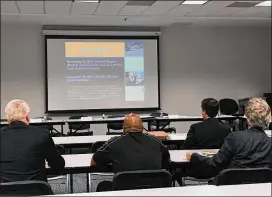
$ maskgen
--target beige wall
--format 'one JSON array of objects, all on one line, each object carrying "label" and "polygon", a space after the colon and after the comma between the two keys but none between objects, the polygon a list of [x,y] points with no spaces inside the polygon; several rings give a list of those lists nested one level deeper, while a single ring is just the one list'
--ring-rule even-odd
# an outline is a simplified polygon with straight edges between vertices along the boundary
[{"label": "beige wall", "polygon": [[[219,99],[224,97],[228,97],[236,99],[251,96],[260,95],[264,92],[271,92],[271,40],[270,27],[183,27],[176,25],[170,27],[164,28],[161,38],[160,46],[161,104],[162,110],[171,114],[190,115],[200,115],[200,100],[206,97],[213,97]],[[44,41],[41,31],[41,27],[37,25],[29,25],[1,24],[1,116],[3,116],[4,107],[9,100],[16,98],[20,98],[25,100],[31,105],[32,117],[43,116],[45,109],[45,80]],[[177,126],[178,132],[187,132],[188,128],[191,123],[176,123],[172,125]],[[106,125],[95,125],[93,128],[97,134],[103,134],[106,128]],[[63,118],[63,115],[56,118]]]}]

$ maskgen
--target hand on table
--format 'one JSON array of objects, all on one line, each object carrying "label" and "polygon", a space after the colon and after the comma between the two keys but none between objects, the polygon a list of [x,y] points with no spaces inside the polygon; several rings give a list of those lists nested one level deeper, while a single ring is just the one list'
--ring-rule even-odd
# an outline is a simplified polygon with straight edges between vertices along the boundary
[{"label": "hand on table", "polygon": [[187,160],[189,160],[190,162],[192,154],[191,152],[186,152],[186,156]]}]

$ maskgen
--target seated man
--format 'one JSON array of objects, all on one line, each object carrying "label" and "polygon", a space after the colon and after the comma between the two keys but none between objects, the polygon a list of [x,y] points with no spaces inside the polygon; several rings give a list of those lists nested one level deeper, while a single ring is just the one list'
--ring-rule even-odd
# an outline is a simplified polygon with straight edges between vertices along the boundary
[{"label": "seated man", "polygon": [[[163,145],[161,141],[157,139],[157,138],[143,132],[143,125],[140,116],[135,114],[131,114],[126,116],[124,122],[124,134],[118,137],[113,137],[100,148],[93,156],[91,160],[91,165],[103,165],[112,164],[114,173],[123,171],[144,170],[156,170],[166,168],[168,164],[170,159],[170,155],[167,147]],[[102,190],[110,190],[110,188],[104,189]]]},{"label": "seated man", "polygon": [[0,178],[0,182],[6,182],[32,180],[47,181],[45,165],[45,160],[47,161],[49,166],[55,170],[60,171],[64,168],[65,162],[61,155],[58,152],[52,139],[49,134],[49,132],[35,127],[29,126],[30,118],[30,109],[27,103],[22,100],[13,100],[8,103],[5,109],[5,114],[9,124],[8,126],[1,128],[1,139]]},{"label": "seated man", "polygon": [[217,154],[210,158],[208,157],[202,156],[196,153],[187,153],[186,155],[192,167],[202,175],[200,176],[212,177],[216,176],[221,170],[228,168],[247,168],[268,167],[272,168],[272,155],[271,138],[267,136],[264,130],[267,126],[271,120],[271,110],[267,103],[263,99],[259,98],[254,98],[248,101],[245,111],[245,115],[250,129],[243,131],[238,131],[230,133],[224,142]]},{"label": "seated man", "polygon": [[188,133],[185,141],[181,148],[182,149],[216,149],[221,147],[225,139],[231,131],[231,129],[226,125],[221,122],[218,119],[214,118],[218,115],[219,105],[218,101],[212,98],[208,98],[203,100],[202,99],[201,106],[202,110],[202,114],[204,121],[198,123],[192,124]]}]

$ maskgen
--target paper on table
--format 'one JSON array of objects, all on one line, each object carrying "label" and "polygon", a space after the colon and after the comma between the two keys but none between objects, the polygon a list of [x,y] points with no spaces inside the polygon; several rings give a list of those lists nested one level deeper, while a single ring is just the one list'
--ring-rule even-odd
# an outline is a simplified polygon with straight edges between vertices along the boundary
[{"label": "paper on table", "polygon": [[31,123],[35,123],[44,122],[44,119],[38,118],[40,119],[31,119],[30,121]]},{"label": "paper on table", "polygon": [[171,119],[178,119],[179,117],[179,115],[168,115],[168,118]]},{"label": "paper on table", "polygon": [[204,151],[206,152],[202,152],[202,155],[207,157],[211,157],[216,154],[216,152],[212,152]]},{"label": "paper on table", "polygon": [[81,120],[85,121],[83,120],[89,121],[93,120],[91,119],[93,118],[89,116],[87,117],[81,117]]}]

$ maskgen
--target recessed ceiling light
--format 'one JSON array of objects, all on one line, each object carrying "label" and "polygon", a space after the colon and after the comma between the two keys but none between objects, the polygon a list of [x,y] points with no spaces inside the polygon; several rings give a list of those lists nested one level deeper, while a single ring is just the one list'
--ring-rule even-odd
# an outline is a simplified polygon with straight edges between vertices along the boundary
[{"label": "recessed ceiling light", "polygon": [[202,5],[208,1],[197,1],[190,0],[182,2],[183,5]]},{"label": "recessed ceiling light", "polygon": [[271,6],[271,1],[264,1],[260,3],[255,5],[256,6],[263,6],[267,7]]}]

